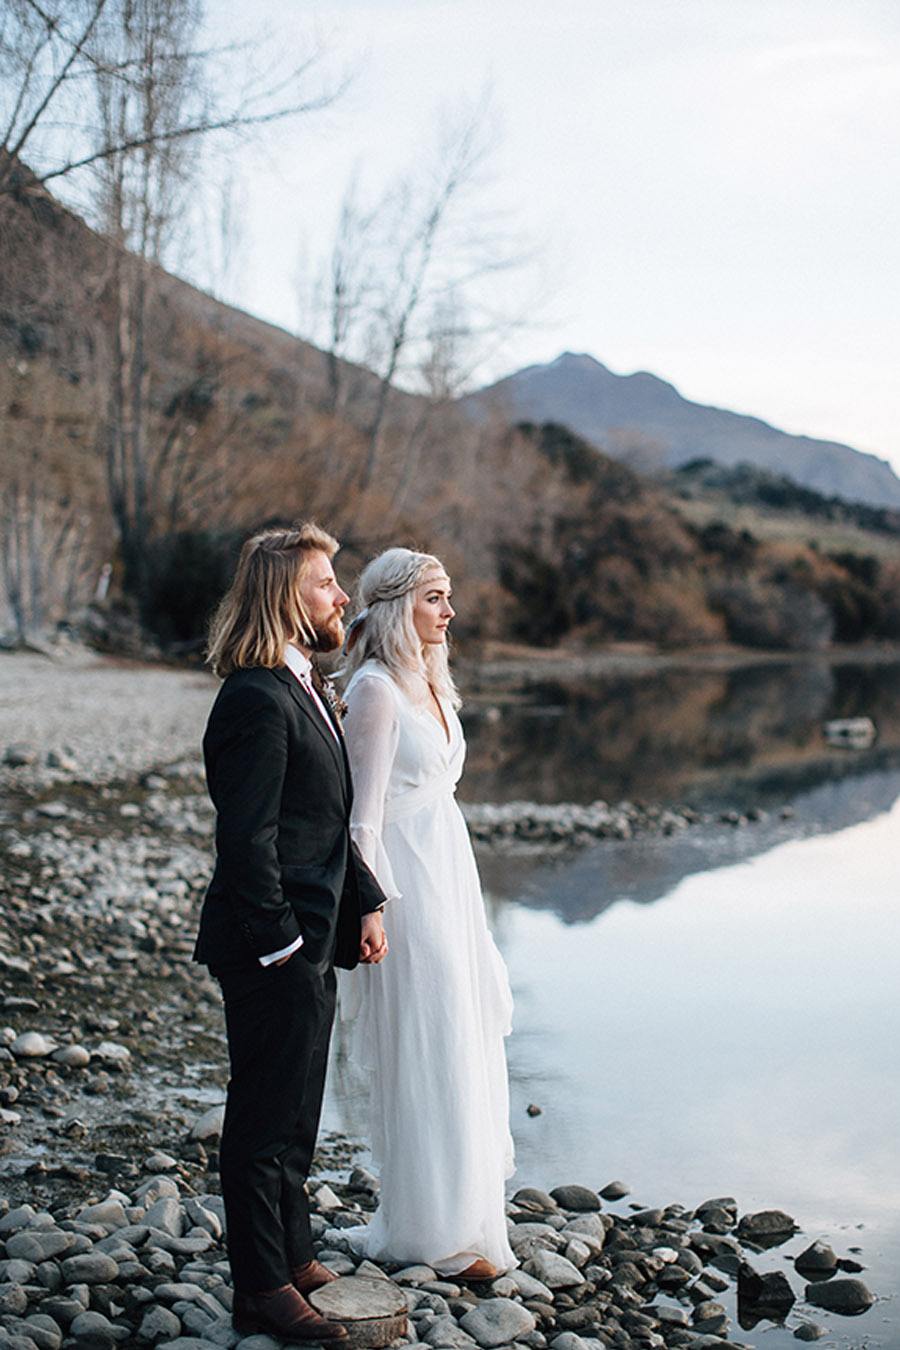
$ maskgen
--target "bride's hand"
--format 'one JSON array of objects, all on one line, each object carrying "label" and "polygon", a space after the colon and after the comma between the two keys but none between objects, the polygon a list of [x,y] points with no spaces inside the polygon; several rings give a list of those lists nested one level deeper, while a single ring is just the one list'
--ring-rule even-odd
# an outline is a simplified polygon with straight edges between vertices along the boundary
[{"label": "bride's hand", "polygon": [[383,916],[379,910],[362,917],[361,928],[360,961],[364,963],[373,964],[379,963],[388,952],[388,944],[383,925]]}]

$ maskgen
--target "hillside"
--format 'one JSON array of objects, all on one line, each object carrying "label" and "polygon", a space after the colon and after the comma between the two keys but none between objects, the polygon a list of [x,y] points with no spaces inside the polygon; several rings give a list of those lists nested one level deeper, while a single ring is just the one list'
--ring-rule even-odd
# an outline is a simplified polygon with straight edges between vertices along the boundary
[{"label": "hillside", "polygon": [[[345,369],[351,395],[336,408],[329,400],[327,357],[312,345],[221,303],[156,267],[144,268],[27,180],[18,194],[0,199],[0,629],[15,622],[18,635],[70,618],[93,593],[101,565],[112,565],[111,604],[175,652],[199,647],[207,615],[227,582],[241,538],[261,524],[314,515],[342,538],[341,568],[347,580],[379,549],[399,542],[440,555],[453,575],[460,617],[453,628],[461,641],[496,639],[585,648],[608,642],[637,641],[669,647],[726,642],[769,648],[821,648],[831,642],[900,638],[900,549],[892,511],[841,504],[779,476],[717,466],[645,476],[555,421],[509,423],[393,391],[375,473],[367,478],[366,412],[376,377],[359,367]],[[117,362],[117,279],[126,266],[147,290],[142,341]],[[143,511],[139,568],[130,572],[113,490],[119,454],[127,458],[126,508]],[[140,418],[139,445],[128,422],[136,407]]]},{"label": "hillside", "polygon": [[472,395],[465,401],[469,412],[480,418],[493,414],[509,421],[554,422],[564,424],[605,452],[649,468],[671,468],[701,457],[732,466],[746,462],[781,473],[820,493],[878,506],[900,508],[900,480],[886,462],[842,444],[785,433],[757,418],[691,402],[680,395],[674,386],[648,372],[619,376],[589,355],[567,352],[549,364],[530,366]]}]

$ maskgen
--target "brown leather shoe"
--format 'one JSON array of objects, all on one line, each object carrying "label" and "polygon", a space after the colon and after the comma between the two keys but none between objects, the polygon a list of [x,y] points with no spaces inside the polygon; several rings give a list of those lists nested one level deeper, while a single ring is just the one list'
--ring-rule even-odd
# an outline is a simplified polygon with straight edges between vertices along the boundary
[{"label": "brown leather shoe", "polygon": [[453,1281],[474,1282],[495,1280],[499,1275],[499,1269],[484,1258],[479,1257],[461,1272],[447,1278]]},{"label": "brown leather shoe", "polygon": [[338,1276],[317,1260],[314,1259],[292,1270],[292,1282],[295,1287],[303,1296],[327,1284],[336,1280]]},{"label": "brown leather shoe", "polygon": [[244,1336],[259,1333],[269,1334],[280,1340],[297,1342],[312,1341],[327,1344],[346,1341],[349,1337],[346,1328],[338,1323],[329,1321],[318,1314],[292,1284],[274,1290],[252,1295],[235,1292],[232,1313],[233,1328]]}]

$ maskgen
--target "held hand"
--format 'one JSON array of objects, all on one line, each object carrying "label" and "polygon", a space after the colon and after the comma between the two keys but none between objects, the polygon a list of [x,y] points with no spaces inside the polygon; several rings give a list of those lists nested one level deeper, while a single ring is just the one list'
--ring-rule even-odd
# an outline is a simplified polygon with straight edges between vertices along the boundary
[{"label": "held hand", "polygon": [[271,964],[277,967],[283,966],[285,964],[290,961],[293,955],[293,951],[275,961]]},{"label": "held hand", "polygon": [[361,929],[360,962],[368,964],[376,964],[383,960],[388,951],[387,937],[384,931],[382,913],[378,911],[362,916]]}]

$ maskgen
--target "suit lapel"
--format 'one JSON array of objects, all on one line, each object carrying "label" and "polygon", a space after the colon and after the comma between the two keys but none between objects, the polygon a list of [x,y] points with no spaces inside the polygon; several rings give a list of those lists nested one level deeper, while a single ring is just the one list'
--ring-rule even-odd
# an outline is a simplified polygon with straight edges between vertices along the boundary
[{"label": "suit lapel", "polygon": [[324,725],[322,716],[309,694],[288,668],[276,668],[273,672],[287,687],[295,703],[299,707],[328,748],[340,773],[345,796],[347,795],[349,779],[343,742],[339,730],[334,734]]}]

